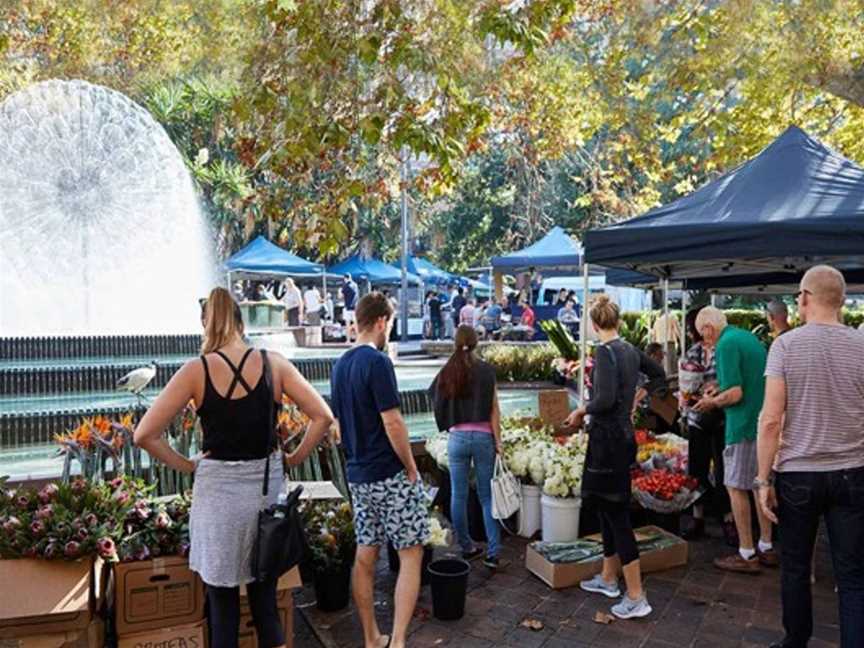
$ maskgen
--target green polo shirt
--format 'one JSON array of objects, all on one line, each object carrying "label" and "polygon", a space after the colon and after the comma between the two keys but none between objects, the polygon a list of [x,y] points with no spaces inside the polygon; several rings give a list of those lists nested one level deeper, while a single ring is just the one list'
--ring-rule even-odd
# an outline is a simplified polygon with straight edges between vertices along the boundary
[{"label": "green polo shirt", "polygon": [[725,438],[727,446],[746,440],[755,440],[757,436],[758,420],[764,399],[765,385],[766,349],[754,334],[733,326],[726,326],[717,342],[715,359],[719,388],[721,392],[737,386],[742,387],[743,398],[735,405],[725,408]]}]

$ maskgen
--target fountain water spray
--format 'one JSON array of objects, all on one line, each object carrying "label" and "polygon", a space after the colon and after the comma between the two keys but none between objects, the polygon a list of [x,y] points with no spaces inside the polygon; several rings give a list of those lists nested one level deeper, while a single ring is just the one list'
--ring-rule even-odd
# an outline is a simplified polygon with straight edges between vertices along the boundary
[{"label": "fountain water spray", "polygon": [[84,81],[52,81],[33,84],[0,103],[0,336],[82,335],[195,332],[200,329],[197,298],[207,294],[216,281],[213,239],[199,207],[192,181],[181,156],[163,129],[148,112],[118,92]]}]

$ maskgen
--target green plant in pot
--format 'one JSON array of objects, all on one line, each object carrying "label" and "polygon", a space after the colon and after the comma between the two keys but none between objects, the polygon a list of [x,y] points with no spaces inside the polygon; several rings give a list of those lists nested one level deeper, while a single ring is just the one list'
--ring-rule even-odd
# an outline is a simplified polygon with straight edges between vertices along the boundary
[{"label": "green plant in pot", "polygon": [[323,500],[305,502],[302,513],[309,551],[308,565],[313,573],[318,608],[324,611],[337,611],[347,607],[350,597],[350,576],[356,552],[356,539],[351,508],[347,502]]}]

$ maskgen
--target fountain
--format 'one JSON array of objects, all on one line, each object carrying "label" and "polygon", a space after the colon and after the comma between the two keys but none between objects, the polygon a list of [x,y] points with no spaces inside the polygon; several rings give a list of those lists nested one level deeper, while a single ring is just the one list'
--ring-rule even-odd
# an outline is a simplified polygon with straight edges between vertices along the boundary
[{"label": "fountain", "polygon": [[195,332],[199,327],[197,298],[207,293],[216,280],[212,241],[184,161],[164,130],[148,112],[118,92],[83,81],[55,81],[34,84],[8,97],[0,106],[0,336],[89,335]]}]

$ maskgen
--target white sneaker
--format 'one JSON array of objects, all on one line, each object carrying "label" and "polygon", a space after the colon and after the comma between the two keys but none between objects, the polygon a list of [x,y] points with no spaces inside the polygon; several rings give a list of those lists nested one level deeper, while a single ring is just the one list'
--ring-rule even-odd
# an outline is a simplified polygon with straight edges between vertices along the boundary
[{"label": "white sneaker", "polygon": [[585,591],[589,592],[602,594],[610,598],[618,598],[621,594],[617,580],[613,583],[609,583],[604,580],[600,574],[596,574],[592,579],[580,582],[580,588]]},{"label": "white sneaker", "polygon": [[620,619],[624,619],[641,618],[647,616],[652,613],[652,609],[648,602],[645,594],[638,600],[631,600],[626,594],[620,602],[611,608],[612,614]]}]

